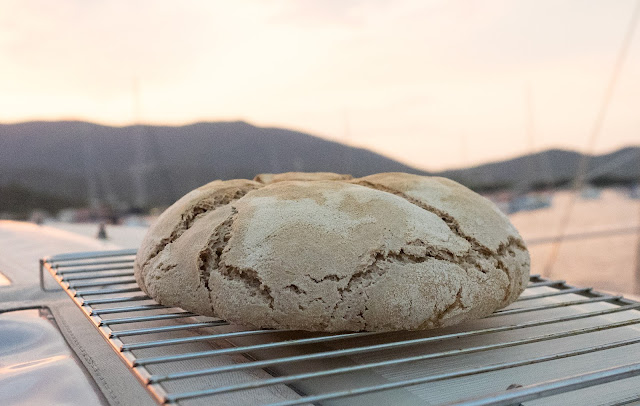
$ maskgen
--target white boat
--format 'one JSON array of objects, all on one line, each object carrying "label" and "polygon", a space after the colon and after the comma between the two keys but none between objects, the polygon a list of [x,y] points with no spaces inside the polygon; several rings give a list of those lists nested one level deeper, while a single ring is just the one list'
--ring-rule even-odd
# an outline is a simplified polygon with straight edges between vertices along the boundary
[{"label": "white boat", "polygon": [[532,211],[550,207],[552,204],[553,198],[552,194],[546,193],[528,193],[514,197],[509,202],[508,214],[510,214],[522,211]]}]

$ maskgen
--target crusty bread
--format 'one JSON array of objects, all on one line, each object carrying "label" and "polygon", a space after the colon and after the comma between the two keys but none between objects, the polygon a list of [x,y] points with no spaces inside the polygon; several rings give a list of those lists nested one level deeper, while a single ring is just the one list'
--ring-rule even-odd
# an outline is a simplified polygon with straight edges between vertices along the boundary
[{"label": "crusty bread", "polygon": [[286,172],[288,173],[273,174],[269,173],[257,175],[253,180],[265,184],[287,181],[305,181],[328,180],[348,180],[352,179],[352,175],[339,174],[324,172]]},{"label": "crusty bread", "polygon": [[136,257],[135,274],[141,288],[160,303],[258,328],[282,328],[318,331],[384,331],[441,327],[484,316],[513,302],[526,287],[529,273],[529,256],[523,241],[508,220],[492,203],[461,185],[447,179],[396,173],[384,173],[356,179],[344,175],[290,173],[278,175],[259,175],[254,180],[215,181],[189,193],[164,212],[148,232]]}]

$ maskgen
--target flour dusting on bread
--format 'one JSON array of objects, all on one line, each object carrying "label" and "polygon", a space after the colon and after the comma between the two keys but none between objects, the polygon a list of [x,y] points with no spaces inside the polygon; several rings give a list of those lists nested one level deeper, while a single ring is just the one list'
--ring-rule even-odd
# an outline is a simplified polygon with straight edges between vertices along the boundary
[{"label": "flour dusting on bread", "polygon": [[350,176],[326,173],[259,174],[254,180],[217,181],[191,192],[164,213],[145,238],[135,262],[135,275],[142,288],[160,303],[258,328],[281,328],[317,331],[384,331],[441,327],[484,316],[513,302],[526,287],[529,274],[529,256],[523,241],[509,221],[492,203],[461,185],[447,179],[396,173],[380,174],[354,179]]}]

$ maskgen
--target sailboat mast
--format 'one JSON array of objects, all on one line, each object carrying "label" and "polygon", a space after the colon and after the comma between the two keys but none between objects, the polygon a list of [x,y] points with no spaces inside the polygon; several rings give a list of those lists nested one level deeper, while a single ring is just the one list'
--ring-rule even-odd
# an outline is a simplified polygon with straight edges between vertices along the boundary
[{"label": "sailboat mast", "polygon": [[[634,294],[640,294],[640,223],[640,199],[638,199],[638,212],[636,220],[638,226],[638,230],[636,233],[637,239],[636,245],[635,268],[635,285]],[[637,161],[639,177],[638,180],[638,187],[640,187],[640,149],[638,149],[638,157]]]},{"label": "sailboat mast", "polygon": [[531,86],[528,82],[525,88],[526,121],[526,132],[529,154],[527,161],[529,176],[526,177],[527,181],[526,189],[531,190],[535,182],[536,173],[535,156],[535,146],[534,137],[535,131],[534,126],[533,107]]},{"label": "sailboat mast", "polygon": [[134,120],[133,133],[134,141],[134,162],[131,168],[133,181],[135,201],[134,201],[135,207],[142,208],[146,206],[147,202],[147,193],[145,185],[145,170],[146,172],[145,161],[144,133],[141,122],[139,87],[138,78],[134,76],[133,85],[133,102]]},{"label": "sailboat mast", "polygon": [[350,143],[351,135],[351,128],[348,109],[345,109],[344,114],[344,142],[347,148],[346,149],[347,156],[346,157],[346,173],[353,174],[353,149]]}]

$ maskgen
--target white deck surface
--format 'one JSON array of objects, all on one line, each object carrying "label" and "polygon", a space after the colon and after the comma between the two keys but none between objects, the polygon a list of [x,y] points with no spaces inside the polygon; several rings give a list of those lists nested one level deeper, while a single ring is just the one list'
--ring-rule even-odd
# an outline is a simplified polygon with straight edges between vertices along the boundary
[{"label": "white deck surface", "polygon": [[[504,390],[513,383],[523,385],[633,362],[640,362],[640,343],[629,346],[590,353],[565,359],[524,366],[506,370],[418,385],[393,391],[327,402],[332,405],[370,405],[391,403],[431,405]],[[640,336],[640,324],[598,332],[469,354],[451,356],[381,368],[360,373],[304,381],[297,385],[298,389],[308,393],[333,391],[352,387],[356,383],[361,386],[380,384],[481,366],[533,358],[577,348],[584,348]],[[90,251],[120,248],[115,241],[120,239],[116,230],[112,230],[113,240],[102,242],[90,236],[94,233],[90,228],[75,230],[13,222],[0,222],[0,268],[13,282],[10,288],[11,297],[1,295],[3,301],[28,304],[37,280],[37,263],[41,256],[76,251]],[[452,340],[435,341],[428,344],[309,362],[285,364],[272,369],[284,375],[373,362],[523,339],[550,333],[601,325],[640,317],[640,311],[633,310],[618,313],[541,326]],[[575,306],[489,318],[442,330],[419,332],[401,332],[390,335],[336,341],[315,345],[287,347],[252,353],[256,359],[267,359],[382,343],[394,340],[424,337],[499,326],[512,325],[612,308],[618,305],[601,302]],[[529,405],[584,405],[620,401],[639,395],[640,378],[626,380],[525,403]],[[162,373],[174,367],[183,370],[209,367],[224,362],[247,362],[237,357],[224,358],[200,359],[174,365],[159,364],[150,369],[152,373]],[[214,387],[248,379],[265,379],[264,371],[257,370],[250,375],[208,376],[206,382]],[[514,303],[510,308],[542,305],[584,299],[583,295],[568,294],[559,296]],[[272,333],[231,340],[235,346],[269,343],[284,338]],[[203,385],[203,380],[167,382],[167,387],[175,393]],[[198,332],[187,331],[183,334],[201,334],[234,330],[234,326],[212,328]],[[528,289],[524,296],[555,290],[547,286]],[[134,243],[136,233],[122,232],[123,244]],[[248,404],[247,398],[238,392],[235,404]],[[170,346],[160,349],[160,356],[180,349]],[[137,357],[152,356],[153,350],[138,350]],[[158,339],[152,335],[135,337],[135,341]],[[252,400],[261,399],[259,392],[253,392]],[[205,404],[221,404],[206,398]],[[296,338],[296,333],[287,334],[287,339]],[[202,403],[187,400],[186,405]],[[53,281],[48,277],[48,284],[53,285]],[[213,342],[210,348],[219,348]]]}]

